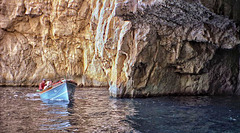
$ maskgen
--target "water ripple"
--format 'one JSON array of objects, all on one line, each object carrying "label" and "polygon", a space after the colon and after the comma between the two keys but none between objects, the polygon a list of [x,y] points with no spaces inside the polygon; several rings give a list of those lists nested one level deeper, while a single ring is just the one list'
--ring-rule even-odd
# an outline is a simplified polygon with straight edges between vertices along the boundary
[{"label": "water ripple", "polygon": [[160,132],[167,133],[180,133],[184,132],[193,133],[224,132],[240,132],[240,123],[239,119],[240,109],[240,97],[211,97],[207,96],[167,97],[140,99],[115,99],[109,97],[107,88],[77,88],[73,101],[69,103],[65,103],[60,101],[56,102],[48,101],[41,101],[38,94],[35,92],[35,88],[2,87],[0,90],[0,107],[1,111],[0,114],[1,118],[0,125],[1,132],[36,132],[40,131],[53,132],[127,132],[136,133],[140,132],[147,133],[156,133]]}]

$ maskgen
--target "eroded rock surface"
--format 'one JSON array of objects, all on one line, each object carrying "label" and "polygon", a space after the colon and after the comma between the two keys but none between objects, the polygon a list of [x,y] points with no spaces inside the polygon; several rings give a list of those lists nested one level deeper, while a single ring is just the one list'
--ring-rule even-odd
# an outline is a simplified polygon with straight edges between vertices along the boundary
[{"label": "eroded rock surface", "polygon": [[[0,22],[1,32],[0,36],[1,62],[0,68],[1,74],[0,80],[2,85],[29,85],[36,84],[43,78],[51,79],[53,80],[61,77],[70,78],[74,78],[79,84],[88,85],[106,85],[107,82],[102,69],[91,67],[90,71],[89,68],[94,56],[93,32],[90,30],[91,22],[91,7],[92,5],[90,0],[73,0],[69,1],[61,0],[0,0],[1,7]],[[95,77],[95,80],[86,75],[91,72],[91,77]]]},{"label": "eroded rock surface", "polygon": [[125,60],[119,59],[124,63],[123,67],[116,70],[126,70],[125,77],[127,82],[120,82],[116,81],[109,89],[113,96],[125,97],[146,96],[151,96],[175,94],[177,95],[181,94],[185,95],[200,94],[237,94],[238,62],[238,51],[235,45],[239,44],[239,36],[238,29],[234,22],[222,16],[217,15],[202,5],[200,1],[182,1],[176,0],[166,1],[138,2],[137,10],[135,6],[131,7],[134,0],[120,3],[116,6],[116,15],[123,18],[126,21],[131,21],[132,27],[128,34],[132,37],[130,42],[123,43],[119,52]]},{"label": "eroded rock surface", "polygon": [[[238,15],[238,8],[235,9],[238,2],[231,1],[229,5],[228,1],[204,0],[94,0],[0,0],[0,85],[35,85],[43,78],[54,80],[63,77],[68,78],[72,78],[77,81],[79,85],[90,86],[104,86],[109,85],[110,95],[121,97],[129,97],[152,96],[175,94],[189,95],[202,94],[240,94],[238,79],[239,69],[239,54],[237,46],[239,43],[239,27],[236,26],[240,17]],[[228,8],[232,11],[228,13]],[[225,15],[220,16],[216,14]]]}]

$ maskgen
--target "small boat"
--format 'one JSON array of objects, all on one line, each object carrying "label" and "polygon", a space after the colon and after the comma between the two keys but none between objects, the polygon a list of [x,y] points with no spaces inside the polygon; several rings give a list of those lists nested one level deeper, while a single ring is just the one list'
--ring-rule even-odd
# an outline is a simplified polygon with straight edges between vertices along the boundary
[{"label": "small boat", "polygon": [[46,87],[44,90],[39,92],[40,93],[40,97],[42,101],[50,100],[59,101],[67,101],[69,102],[73,97],[77,83],[71,80],[62,79],[62,80],[58,82]]}]

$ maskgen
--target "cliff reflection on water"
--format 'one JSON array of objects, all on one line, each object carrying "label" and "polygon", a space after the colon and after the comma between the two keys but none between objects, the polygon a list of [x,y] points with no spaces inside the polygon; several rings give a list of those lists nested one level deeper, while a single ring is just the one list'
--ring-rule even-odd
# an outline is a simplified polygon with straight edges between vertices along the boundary
[{"label": "cliff reflection on water", "polygon": [[1,132],[33,132],[37,131],[58,132],[152,132],[174,133],[179,132],[240,132],[240,97],[218,97],[198,96],[176,97],[165,97],[141,99],[118,99],[110,98],[106,88],[77,88],[74,97],[74,99],[70,104],[57,102],[58,103],[43,103],[35,92],[34,88],[22,88],[2,87],[0,90],[0,126]]}]

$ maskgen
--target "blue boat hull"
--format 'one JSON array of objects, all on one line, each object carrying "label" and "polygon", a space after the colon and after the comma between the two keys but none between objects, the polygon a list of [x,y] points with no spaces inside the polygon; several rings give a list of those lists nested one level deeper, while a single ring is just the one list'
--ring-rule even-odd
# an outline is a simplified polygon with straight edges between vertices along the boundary
[{"label": "blue boat hull", "polygon": [[41,100],[46,101],[46,100],[63,101],[70,101],[73,97],[75,91],[76,85],[76,84],[71,82],[65,81],[62,82],[55,85],[52,86],[54,87],[49,88],[44,91],[41,92],[40,95]]}]

